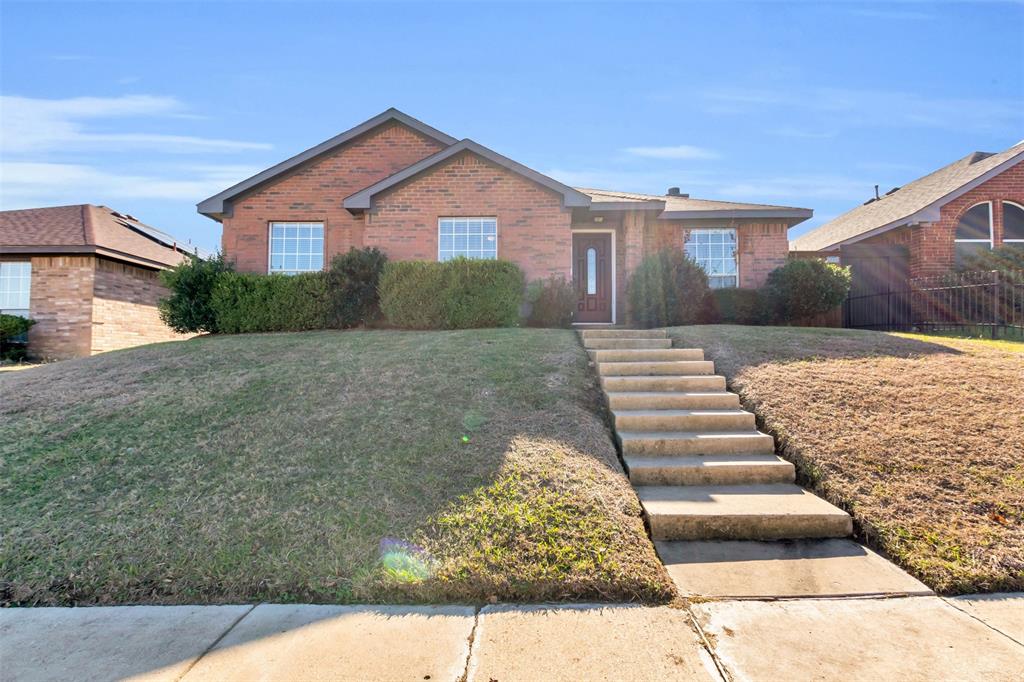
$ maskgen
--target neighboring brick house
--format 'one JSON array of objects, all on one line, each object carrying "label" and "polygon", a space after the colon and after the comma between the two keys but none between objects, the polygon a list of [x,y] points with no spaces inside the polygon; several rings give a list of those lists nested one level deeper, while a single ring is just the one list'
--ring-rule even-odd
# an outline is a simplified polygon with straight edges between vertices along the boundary
[{"label": "neighboring brick house", "polygon": [[184,245],[162,232],[106,207],[87,204],[0,212],[0,312],[27,316],[37,321],[29,333],[29,351],[32,356],[47,359],[64,359],[154,342],[187,338],[172,331],[158,318],[157,301],[168,293],[158,280],[158,272],[188,258]]},{"label": "neighboring brick house", "polygon": [[625,288],[629,277],[644,256],[661,247],[685,249],[709,271],[713,286],[758,287],[770,271],[786,261],[788,249],[787,229],[813,215],[808,209],[692,199],[674,188],[665,196],[571,188],[467,139],[460,141],[392,108],[356,127],[256,175],[198,204],[199,212],[223,224],[223,253],[241,271],[290,273],[323,269],[333,256],[355,247],[379,247],[392,259],[442,260],[459,255],[516,261],[530,280],[555,275],[574,280],[578,295],[577,323],[609,323],[625,321]]},{"label": "neighboring brick house", "polygon": [[906,262],[901,266],[910,277],[941,275],[956,266],[967,255],[978,250],[1016,244],[1024,248],[1024,142],[998,153],[975,152],[934,172],[867,202],[793,241],[790,249],[800,255],[809,254],[837,258],[845,264],[897,255]]}]

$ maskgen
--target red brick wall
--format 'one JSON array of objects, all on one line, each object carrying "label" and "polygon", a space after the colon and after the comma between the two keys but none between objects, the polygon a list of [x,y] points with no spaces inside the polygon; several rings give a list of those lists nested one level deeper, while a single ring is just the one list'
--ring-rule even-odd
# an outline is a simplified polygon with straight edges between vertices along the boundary
[{"label": "red brick wall", "polygon": [[[737,263],[739,274],[739,286],[743,288],[756,288],[763,285],[771,271],[785,264],[788,254],[788,226],[784,223],[745,223],[733,226],[737,231]],[[686,230],[693,229],[723,227],[687,221],[657,221],[657,234],[652,248],[683,248]]]},{"label": "red brick wall", "polygon": [[29,352],[34,357],[42,359],[59,359],[89,355],[92,329],[92,315],[93,277],[95,256],[33,256],[31,262],[30,317],[37,322],[29,331]]},{"label": "red brick wall", "polygon": [[176,334],[160,320],[157,305],[160,298],[169,294],[159,281],[157,272],[105,259],[97,259],[93,287],[91,352],[95,353],[157,342],[186,339],[192,335]]},{"label": "red brick wall", "polygon": [[498,258],[515,262],[523,269],[528,280],[556,274],[569,278],[571,265],[571,210],[562,208],[560,195],[537,185],[518,175],[467,152],[376,197],[373,209],[365,214],[364,245],[380,247],[393,260],[436,260],[438,256],[438,218],[443,217],[497,217]]},{"label": "red brick wall", "polygon": [[268,267],[268,223],[272,221],[317,221],[325,224],[325,262],[329,262],[333,255],[363,246],[362,218],[353,216],[343,208],[343,200],[348,196],[443,148],[442,144],[398,123],[391,123],[382,126],[345,145],[340,149],[234,202],[233,217],[223,219],[223,250],[227,258],[234,261],[239,271],[266,272]]}]

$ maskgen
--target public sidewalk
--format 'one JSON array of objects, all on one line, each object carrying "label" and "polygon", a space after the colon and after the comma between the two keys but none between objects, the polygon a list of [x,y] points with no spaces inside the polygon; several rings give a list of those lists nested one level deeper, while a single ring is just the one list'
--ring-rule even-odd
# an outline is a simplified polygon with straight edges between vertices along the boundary
[{"label": "public sidewalk", "polygon": [[685,608],[600,605],[433,607],[287,605],[42,608],[0,610],[0,678],[6,682],[34,680],[414,680],[684,680],[795,679],[1018,680],[1024,667],[1024,593],[947,599],[928,596],[893,598],[704,601]]}]

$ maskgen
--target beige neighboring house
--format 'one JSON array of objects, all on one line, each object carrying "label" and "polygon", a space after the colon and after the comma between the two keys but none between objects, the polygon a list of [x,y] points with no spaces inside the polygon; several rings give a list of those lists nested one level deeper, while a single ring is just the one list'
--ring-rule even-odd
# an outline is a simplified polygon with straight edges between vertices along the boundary
[{"label": "beige neighboring house", "polygon": [[158,280],[158,272],[184,261],[195,248],[133,218],[104,206],[80,205],[0,211],[0,312],[29,317],[38,322],[29,333],[29,354],[36,358],[65,359],[154,342],[188,338],[172,331],[158,318],[157,301],[168,293]]}]

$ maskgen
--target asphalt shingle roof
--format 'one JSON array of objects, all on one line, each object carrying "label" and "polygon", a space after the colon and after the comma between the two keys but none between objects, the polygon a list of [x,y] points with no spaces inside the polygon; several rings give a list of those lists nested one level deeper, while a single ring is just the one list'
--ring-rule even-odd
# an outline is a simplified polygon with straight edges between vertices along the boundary
[{"label": "asphalt shingle roof", "polygon": [[886,226],[896,227],[904,223],[918,212],[944,199],[969,183],[1004,164],[1014,164],[1024,159],[1024,141],[1004,151],[993,154],[975,152],[929,174],[905,185],[875,201],[859,206],[848,212],[794,240],[791,244],[791,251],[818,251],[831,248],[840,243]]},{"label": "asphalt shingle roof", "polygon": [[82,204],[63,206],[4,211],[0,212],[0,249],[24,253],[69,252],[93,252],[97,249],[151,262],[163,265],[175,265],[185,258],[184,252],[195,252],[194,247],[164,232],[104,206]]}]

